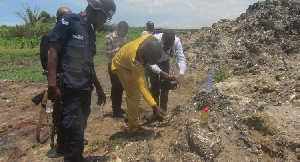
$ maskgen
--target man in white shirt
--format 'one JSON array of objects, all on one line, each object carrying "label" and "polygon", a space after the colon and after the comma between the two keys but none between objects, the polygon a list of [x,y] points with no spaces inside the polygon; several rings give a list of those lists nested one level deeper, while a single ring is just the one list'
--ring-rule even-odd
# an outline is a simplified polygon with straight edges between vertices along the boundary
[{"label": "man in white shirt", "polygon": [[[162,33],[154,34],[154,36],[158,39],[162,46],[164,51],[162,56],[158,62],[157,64],[153,65],[150,66],[149,74],[150,78],[151,89],[151,93],[156,102],[158,103],[162,110],[166,113],[167,109],[168,97],[169,90],[164,90],[160,89],[160,79],[169,77],[169,72],[170,68],[169,63],[169,59],[174,56],[174,52],[175,53],[178,61],[179,73],[178,79],[177,77],[178,84],[182,84],[185,82],[184,77],[186,66],[185,58],[180,40],[175,34],[173,31],[167,30],[169,31],[165,31]],[[154,119],[156,116],[155,111],[154,113],[153,111]]]}]

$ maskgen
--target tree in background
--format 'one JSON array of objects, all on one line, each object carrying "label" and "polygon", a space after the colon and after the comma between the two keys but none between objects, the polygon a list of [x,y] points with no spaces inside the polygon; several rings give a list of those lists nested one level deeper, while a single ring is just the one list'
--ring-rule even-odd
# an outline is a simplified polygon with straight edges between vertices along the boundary
[{"label": "tree in background", "polygon": [[[40,7],[35,6],[34,8],[30,7],[29,4],[25,3],[27,4],[22,4],[22,5],[24,9],[17,12],[14,12],[25,22],[23,25],[9,26],[3,26],[3,27],[0,31],[4,31],[0,33],[1,33],[0,38],[2,37],[6,39],[10,39],[19,38],[23,39],[38,38],[46,32],[50,30],[54,25],[56,20],[56,16],[51,15],[47,12],[43,10],[43,11],[40,12]],[[103,36],[100,34],[106,34],[114,30],[116,25],[114,24],[105,24],[101,29],[99,36]],[[103,33],[101,32],[104,31]]]},{"label": "tree in background", "polygon": [[25,23],[22,25],[17,25],[14,27],[8,27],[8,31],[6,32],[4,37],[8,38],[12,38],[16,37],[23,38],[38,37],[40,36],[52,28],[55,22],[56,18],[45,11],[40,12],[40,7],[35,6],[34,8],[31,8],[27,3],[22,5],[24,9],[17,12],[15,12]]},{"label": "tree in background", "polygon": [[18,16],[22,18],[23,21],[24,19],[25,25],[34,25],[36,24],[38,20],[38,16],[40,12],[40,8],[36,6],[35,6],[33,10],[30,7],[26,2],[25,6],[23,3],[22,5],[25,10],[25,12],[21,10],[22,11],[15,12]]},{"label": "tree in background", "polygon": [[38,19],[38,20],[42,22],[43,23],[48,23],[55,22],[55,16],[51,16],[50,14],[45,11],[43,11],[39,14]]}]

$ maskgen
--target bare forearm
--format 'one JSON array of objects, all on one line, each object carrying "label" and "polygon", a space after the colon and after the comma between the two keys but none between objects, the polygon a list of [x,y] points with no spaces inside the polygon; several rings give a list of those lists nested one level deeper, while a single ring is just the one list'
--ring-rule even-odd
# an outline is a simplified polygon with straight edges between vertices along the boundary
[{"label": "bare forearm", "polygon": [[59,44],[55,42],[52,42],[50,45],[50,47],[48,53],[48,67],[47,65],[48,73],[48,87],[52,87],[56,88],[57,86],[57,81],[56,83],[58,61],[58,57],[59,53],[61,50],[62,46]]},{"label": "bare forearm", "polygon": [[48,86],[51,87],[55,87],[57,86],[56,79],[58,59],[58,55],[56,50],[52,48],[50,48],[48,52],[48,68],[47,66],[48,72]]},{"label": "bare forearm", "polygon": [[96,89],[101,89],[102,91],[102,87],[100,83],[99,79],[98,79],[96,74],[94,74],[93,81],[93,83]]}]

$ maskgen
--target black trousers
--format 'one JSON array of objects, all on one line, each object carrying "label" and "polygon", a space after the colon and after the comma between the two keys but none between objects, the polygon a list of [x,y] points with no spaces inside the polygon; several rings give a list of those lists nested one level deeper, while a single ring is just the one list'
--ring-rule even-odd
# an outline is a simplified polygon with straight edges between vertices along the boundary
[{"label": "black trousers", "polygon": [[83,139],[84,141],[84,131],[87,125],[87,121],[91,110],[90,108],[91,102],[91,91],[77,90],[76,89],[64,88],[63,101],[62,124],[66,132],[65,141],[64,162],[79,162],[83,160],[82,154],[84,149]]},{"label": "black trousers", "polygon": [[118,74],[112,73],[111,68],[111,63],[108,63],[108,73],[110,77],[111,85],[111,92],[112,108],[113,113],[120,113],[122,101],[122,97],[123,93],[124,90],[120,81],[117,75]]},{"label": "black trousers", "polygon": [[[152,71],[153,70],[148,69],[148,74],[150,78],[150,82],[151,86],[150,91],[157,104],[159,105],[162,110],[166,112],[167,111],[168,95],[169,91],[167,90],[161,90],[160,87],[160,75],[157,74]],[[157,63],[158,67],[163,71],[169,73],[169,59],[168,61],[160,62]],[[155,112],[153,111],[154,116],[155,116]]]}]

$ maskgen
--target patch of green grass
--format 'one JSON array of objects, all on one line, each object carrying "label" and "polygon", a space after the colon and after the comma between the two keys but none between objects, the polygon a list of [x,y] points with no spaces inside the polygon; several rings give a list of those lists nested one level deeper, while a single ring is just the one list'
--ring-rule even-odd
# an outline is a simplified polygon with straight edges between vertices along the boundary
[{"label": "patch of green grass", "polygon": [[[29,45],[24,45],[24,39],[20,39],[16,38],[9,41],[0,34],[0,79],[21,80],[29,82],[41,82],[46,81],[46,77],[42,74],[43,70],[40,62],[39,47],[40,37],[35,37],[26,39],[27,42],[29,42]],[[103,53],[105,49],[104,42],[106,35],[110,33],[109,31],[102,31],[97,33],[97,51],[102,52],[102,55],[97,54],[94,59],[94,63],[95,67],[97,67],[102,64],[107,64],[107,57]],[[127,42],[131,41],[139,37],[140,37],[142,31],[146,29],[146,27],[130,27],[127,37]],[[7,31],[1,28],[0,33]],[[23,47],[18,47],[20,43]]]},{"label": "patch of green grass", "polygon": [[107,64],[107,60],[108,60],[106,56],[104,55],[96,55],[94,58],[94,63],[95,67],[97,67],[101,64]]},{"label": "patch of green grass", "polygon": [[[0,79],[21,80],[29,82],[41,82],[46,81],[46,76],[42,75],[43,70],[40,61],[39,50],[38,48],[32,49],[5,49],[4,47],[0,47]],[[98,67],[99,65],[107,62],[107,57],[104,55],[96,55],[94,59],[95,67]]]},{"label": "patch of green grass", "polygon": [[123,135],[125,134],[120,133],[122,134],[117,134],[110,138],[110,139],[107,144],[108,146],[108,151],[110,151],[114,150],[117,146],[122,148],[126,147],[124,146],[130,142],[132,142],[132,140],[126,136]]},{"label": "patch of green grass", "polygon": [[40,155],[41,154],[41,150],[39,148],[36,152],[36,155]]},{"label": "patch of green grass", "polygon": [[25,65],[13,65],[7,64],[9,65],[2,65],[0,68],[0,79],[20,80],[22,80],[28,82],[41,82],[46,81],[46,76],[42,75],[42,68],[33,67],[29,67]]},{"label": "patch of green grass", "polygon": [[100,146],[106,145],[107,142],[106,141],[94,140],[96,141],[92,141],[90,145],[91,147],[96,148]]},{"label": "patch of green grass", "polygon": [[213,77],[217,84],[218,83],[225,81],[223,80],[226,79],[227,75],[226,71],[220,70],[216,71],[215,71],[213,75]]},{"label": "patch of green grass", "polygon": [[46,81],[46,77],[42,75],[43,70],[40,61],[39,54],[39,50],[38,48],[32,49],[5,49],[4,47],[0,47],[0,79],[21,80],[29,82],[41,82]]},{"label": "patch of green grass", "polygon": [[38,48],[30,49],[14,49],[6,48],[2,46],[0,46],[0,62],[1,64],[6,63],[16,62],[29,60],[30,61],[39,61],[40,57],[39,53],[39,49]]},{"label": "patch of green grass", "polygon": [[117,146],[122,148],[126,147],[124,146],[130,142],[128,139],[124,138],[118,138],[120,139],[110,140],[108,143],[108,150],[114,150]]},{"label": "patch of green grass", "polygon": [[281,151],[279,151],[280,156],[284,159],[286,160],[288,156],[282,149]]}]

